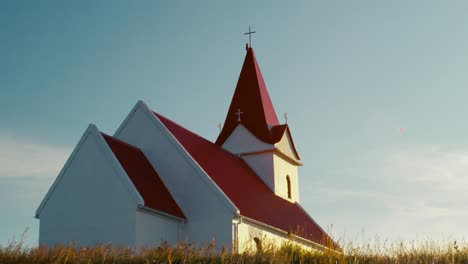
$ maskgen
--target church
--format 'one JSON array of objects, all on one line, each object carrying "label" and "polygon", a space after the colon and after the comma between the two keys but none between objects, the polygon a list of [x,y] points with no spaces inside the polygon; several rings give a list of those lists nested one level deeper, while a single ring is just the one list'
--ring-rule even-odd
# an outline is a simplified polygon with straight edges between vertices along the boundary
[{"label": "church", "polygon": [[280,124],[252,48],[246,45],[246,54],[237,85],[222,128],[214,143],[194,133],[168,118],[154,111],[142,101],[137,102],[115,133],[111,135],[102,132],[93,124],[89,125],[36,211],[35,217],[40,220],[39,244],[51,246],[58,244],[90,245],[103,244],[131,247],[142,247],[157,246],[164,242],[171,244],[187,242],[202,246],[213,245],[218,249],[227,248],[235,252],[242,252],[246,250],[261,250],[267,245],[280,245],[286,241],[311,250],[322,250],[336,246],[329,236],[300,205],[298,166],[302,165],[288,124]]}]

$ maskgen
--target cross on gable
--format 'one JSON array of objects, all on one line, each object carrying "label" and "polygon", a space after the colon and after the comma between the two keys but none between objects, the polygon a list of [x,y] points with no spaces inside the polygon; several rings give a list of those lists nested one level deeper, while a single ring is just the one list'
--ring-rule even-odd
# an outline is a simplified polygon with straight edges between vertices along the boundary
[{"label": "cross on gable", "polygon": [[235,114],[236,115],[237,115],[238,120],[236,121],[241,122],[241,114],[243,114],[243,111],[242,113],[239,107],[237,111]]}]

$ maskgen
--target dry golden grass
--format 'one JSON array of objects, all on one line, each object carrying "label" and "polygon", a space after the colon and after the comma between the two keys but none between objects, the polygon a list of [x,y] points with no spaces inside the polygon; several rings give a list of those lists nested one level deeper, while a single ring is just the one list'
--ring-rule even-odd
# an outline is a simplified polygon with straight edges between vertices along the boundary
[{"label": "dry golden grass", "polygon": [[454,241],[444,243],[428,242],[418,244],[414,242],[362,244],[356,245],[352,243],[345,244],[341,243],[344,250],[343,255],[335,251],[319,252],[309,252],[289,244],[277,249],[268,246],[261,252],[248,252],[240,254],[232,254],[226,251],[217,252],[213,245],[203,248],[198,248],[191,244],[180,244],[172,247],[165,244],[159,247],[136,250],[112,247],[111,245],[101,245],[90,248],[78,248],[71,246],[59,246],[52,248],[43,247],[23,248],[21,243],[12,243],[5,247],[0,247],[0,263],[33,263],[37,264],[54,263],[68,263],[73,264],[84,263],[88,264],[107,263],[139,263],[143,264],[164,263],[168,264],[177,263],[313,263],[339,264],[350,263],[356,264],[361,263],[420,263],[441,264],[448,263],[452,264],[459,263],[468,264],[468,245]]}]

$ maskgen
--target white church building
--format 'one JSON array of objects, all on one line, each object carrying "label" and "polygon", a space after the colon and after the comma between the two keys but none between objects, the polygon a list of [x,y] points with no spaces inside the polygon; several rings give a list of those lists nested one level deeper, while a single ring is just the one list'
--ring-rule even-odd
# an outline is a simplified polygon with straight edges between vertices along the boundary
[{"label": "white church building", "polygon": [[267,243],[281,244],[287,240],[307,248],[321,250],[335,244],[326,233],[300,205],[298,166],[302,165],[288,125],[279,123],[260,70],[253,49],[248,47],[238,82],[222,129],[215,143],[209,141],[154,111],[140,100],[130,112],[113,136],[103,133],[92,123],[86,130],[36,211],[35,217],[40,219],[39,243],[46,245],[67,244],[84,245],[107,244],[132,247],[156,246],[162,243],[192,242],[201,246],[214,243],[218,249],[225,247],[239,253],[247,249],[260,249]]}]

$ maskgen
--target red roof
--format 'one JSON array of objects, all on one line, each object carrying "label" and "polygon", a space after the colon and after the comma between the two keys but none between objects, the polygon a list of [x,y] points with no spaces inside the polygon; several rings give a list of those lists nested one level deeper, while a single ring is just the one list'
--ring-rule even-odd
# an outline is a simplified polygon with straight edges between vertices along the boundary
[{"label": "red roof", "polygon": [[157,210],[185,219],[185,216],[167,189],[157,173],[140,149],[106,134],[102,133],[104,138],[117,158],[145,202],[145,206]]},{"label": "red roof", "polygon": [[154,113],[183,146],[192,157],[207,173],[236,206],[240,210],[240,214],[288,232],[295,232],[299,231],[298,235],[309,240],[319,243],[324,244],[329,237],[325,232],[298,204],[292,203],[274,194],[254,172],[242,159],[207,140],[199,136],[168,119],[156,113]]},{"label": "red roof", "polygon": [[272,139],[275,142],[279,142],[285,133],[288,128],[288,125],[286,124],[282,124],[284,125],[279,125],[272,127],[271,131]]},{"label": "red roof", "polygon": [[238,109],[242,112],[241,117],[241,123],[259,139],[267,143],[273,144],[277,142],[271,134],[270,127],[275,126],[279,124],[274,108],[269,95],[254,53],[253,49],[249,48],[246,55],[239,78],[222,130],[216,141],[216,145],[222,145],[237,125],[239,120],[236,114]]}]

